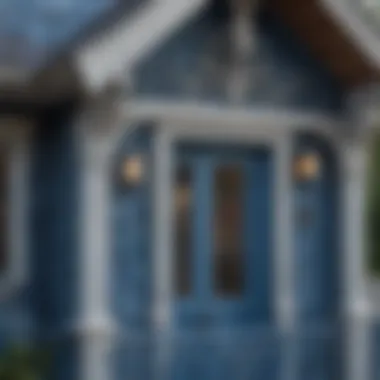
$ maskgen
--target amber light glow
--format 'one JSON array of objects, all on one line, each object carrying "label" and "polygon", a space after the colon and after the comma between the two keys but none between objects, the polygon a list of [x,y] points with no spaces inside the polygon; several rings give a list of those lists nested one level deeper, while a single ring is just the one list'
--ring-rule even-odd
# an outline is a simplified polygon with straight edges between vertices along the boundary
[{"label": "amber light glow", "polygon": [[294,173],[296,180],[301,181],[311,181],[315,180],[319,177],[321,169],[321,165],[319,156],[314,153],[307,153],[297,156],[294,163]]},{"label": "amber light glow", "polygon": [[129,186],[134,186],[138,185],[142,182],[144,175],[144,162],[143,158],[139,155],[132,156],[126,157],[122,164],[122,168],[121,169],[122,173],[122,177],[125,183]]}]

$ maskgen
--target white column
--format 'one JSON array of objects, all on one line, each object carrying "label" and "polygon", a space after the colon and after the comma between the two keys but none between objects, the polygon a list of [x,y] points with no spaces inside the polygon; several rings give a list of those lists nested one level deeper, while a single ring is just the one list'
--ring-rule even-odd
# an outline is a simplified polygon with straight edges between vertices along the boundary
[{"label": "white column", "polygon": [[155,334],[156,350],[154,374],[155,379],[163,380],[168,378],[168,373],[170,360],[171,342],[171,313],[173,289],[173,249],[172,245],[173,239],[173,222],[172,218],[173,214],[172,167],[171,138],[169,133],[164,129],[158,131],[155,138],[154,147],[154,162],[153,166],[154,178],[154,206],[153,210],[154,230],[153,260],[154,276],[154,296],[153,323]]},{"label": "white column", "polygon": [[280,136],[275,153],[275,182],[274,186],[275,192],[275,213],[274,218],[275,226],[274,277],[275,285],[274,290],[275,310],[278,327],[282,338],[290,338],[282,348],[282,362],[281,379],[290,380],[295,378],[296,362],[296,343],[294,339],[295,325],[295,286],[294,282],[295,274],[294,250],[293,245],[294,233],[293,200],[292,169],[293,153],[292,134]]},{"label": "white column", "polygon": [[166,329],[170,322],[170,315],[171,299],[173,287],[172,282],[172,236],[172,205],[173,201],[172,194],[172,171],[171,148],[171,141],[169,133],[164,131],[159,131],[156,136],[154,150],[154,166],[153,170],[155,179],[154,186],[154,210],[153,214],[154,222],[154,254],[153,258],[154,278],[154,324],[157,329]]},{"label": "white column", "polygon": [[277,147],[275,154],[276,159],[275,164],[275,195],[276,199],[275,214],[274,218],[276,231],[275,246],[275,296],[275,305],[277,322],[279,327],[287,330],[291,327],[293,327],[295,315],[294,294],[294,275],[293,228],[293,200],[292,171],[292,144],[290,136],[283,136]]},{"label": "white column", "polygon": [[341,223],[343,228],[342,239],[342,258],[341,263],[343,270],[344,315],[346,322],[346,360],[346,380],[369,379],[370,361],[370,344],[369,340],[370,316],[371,316],[366,287],[364,238],[365,228],[365,192],[367,179],[366,154],[366,147],[359,137],[353,137],[349,140],[341,143],[341,154],[340,158],[342,171],[341,184]]},{"label": "white column", "polygon": [[81,312],[78,330],[81,341],[81,380],[99,380],[110,379],[109,353],[114,326],[109,309],[109,274],[110,242],[109,238],[110,226],[109,222],[111,171],[110,165],[114,139],[116,118],[112,117],[112,112],[99,108],[100,104],[91,104],[82,114],[78,129],[78,150],[81,155],[81,163],[79,177],[81,182],[79,202],[80,212],[80,267],[81,271],[80,280],[80,304]]}]

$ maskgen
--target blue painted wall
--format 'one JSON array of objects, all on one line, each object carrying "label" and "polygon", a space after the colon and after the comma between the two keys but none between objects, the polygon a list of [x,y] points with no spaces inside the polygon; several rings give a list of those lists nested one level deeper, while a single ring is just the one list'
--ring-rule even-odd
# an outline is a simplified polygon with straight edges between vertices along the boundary
[{"label": "blue painted wall", "polygon": [[299,322],[308,324],[330,320],[338,315],[340,306],[338,288],[340,281],[339,277],[340,269],[338,244],[339,240],[338,210],[339,176],[337,165],[337,158],[334,153],[334,149],[327,140],[317,135],[303,135],[296,137],[295,157],[310,153],[316,155],[320,163],[320,174],[312,181],[294,181],[294,198],[295,212],[294,216],[295,232],[296,276],[297,309]]},{"label": "blue painted wall", "polygon": [[[153,278],[152,259],[152,174],[151,170],[153,130],[148,126],[139,126],[136,130],[126,136],[117,150],[114,162],[114,171],[112,187],[111,233],[112,237],[111,272],[111,305],[114,316],[120,329],[112,356],[114,361],[115,379],[122,379],[128,374],[133,374],[139,379],[146,379],[152,367],[149,363],[150,352],[152,348],[150,332],[152,309],[152,282]],[[144,158],[146,171],[142,183],[135,187],[127,187],[121,177],[121,166],[125,157],[137,154]]]},{"label": "blue painted wall", "polygon": [[[112,264],[112,302],[114,313],[118,321],[124,326],[137,329],[146,327],[149,322],[152,278],[151,258],[152,231],[151,227],[152,219],[152,203],[151,194],[152,188],[151,157],[152,130],[148,127],[141,127],[127,136],[121,145],[115,157],[114,170],[115,170],[113,187],[112,208],[111,214],[112,218],[111,230],[113,247]],[[144,173],[144,181],[136,187],[128,188],[121,178],[121,166],[124,158],[134,154],[141,155],[146,161],[145,166],[149,172]]]},{"label": "blue painted wall", "polygon": [[73,118],[75,109],[70,105],[56,106],[44,112],[40,117],[33,146],[31,231],[32,235],[32,285],[31,289],[37,338],[43,342],[51,344],[54,349],[53,363],[61,363],[52,367],[52,379],[74,379],[75,365],[76,358],[74,337],[72,327],[78,315],[78,210],[77,198],[78,194],[78,152],[75,142],[73,126]]}]

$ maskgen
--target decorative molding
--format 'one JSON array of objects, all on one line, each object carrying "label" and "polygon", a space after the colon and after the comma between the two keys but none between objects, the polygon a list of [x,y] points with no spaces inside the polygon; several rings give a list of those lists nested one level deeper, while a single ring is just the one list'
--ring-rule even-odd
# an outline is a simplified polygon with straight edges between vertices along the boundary
[{"label": "decorative molding", "polygon": [[232,15],[230,24],[229,53],[229,65],[227,75],[227,90],[231,101],[237,103],[241,102],[248,94],[250,74],[252,68],[251,63],[256,51],[257,38],[255,32],[256,15],[258,6],[258,0],[230,0],[230,6]]},{"label": "decorative molding", "polygon": [[232,52],[232,59],[242,62],[250,59],[255,50],[256,38],[254,28],[256,20],[256,15],[258,7],[258,0],[230,0],[230,6],[232,15],[230,27],[230,41]]}]

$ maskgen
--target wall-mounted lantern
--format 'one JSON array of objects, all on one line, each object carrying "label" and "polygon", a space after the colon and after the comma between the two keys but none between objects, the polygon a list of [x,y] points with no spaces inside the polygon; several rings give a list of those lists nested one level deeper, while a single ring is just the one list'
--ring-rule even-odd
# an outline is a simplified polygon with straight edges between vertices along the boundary
[{"label": "wall-mounted lantern", "polygon": [[301,182],[310,182],[314,181],[318,179],[321,173],[321,161],[320,157],[317,153],[313,152],[307,152],[298,155],[295,157],[293,170],[296,181]]},{"label": "wall-mounted lantern", "polygon": [[138,154],[133,154],[124,158],[121,164],[121,178],[124,185],[128,188],[133,188],[139,186],[143,181],[146,173],[146,169],[144,159],[142,155]]}]

